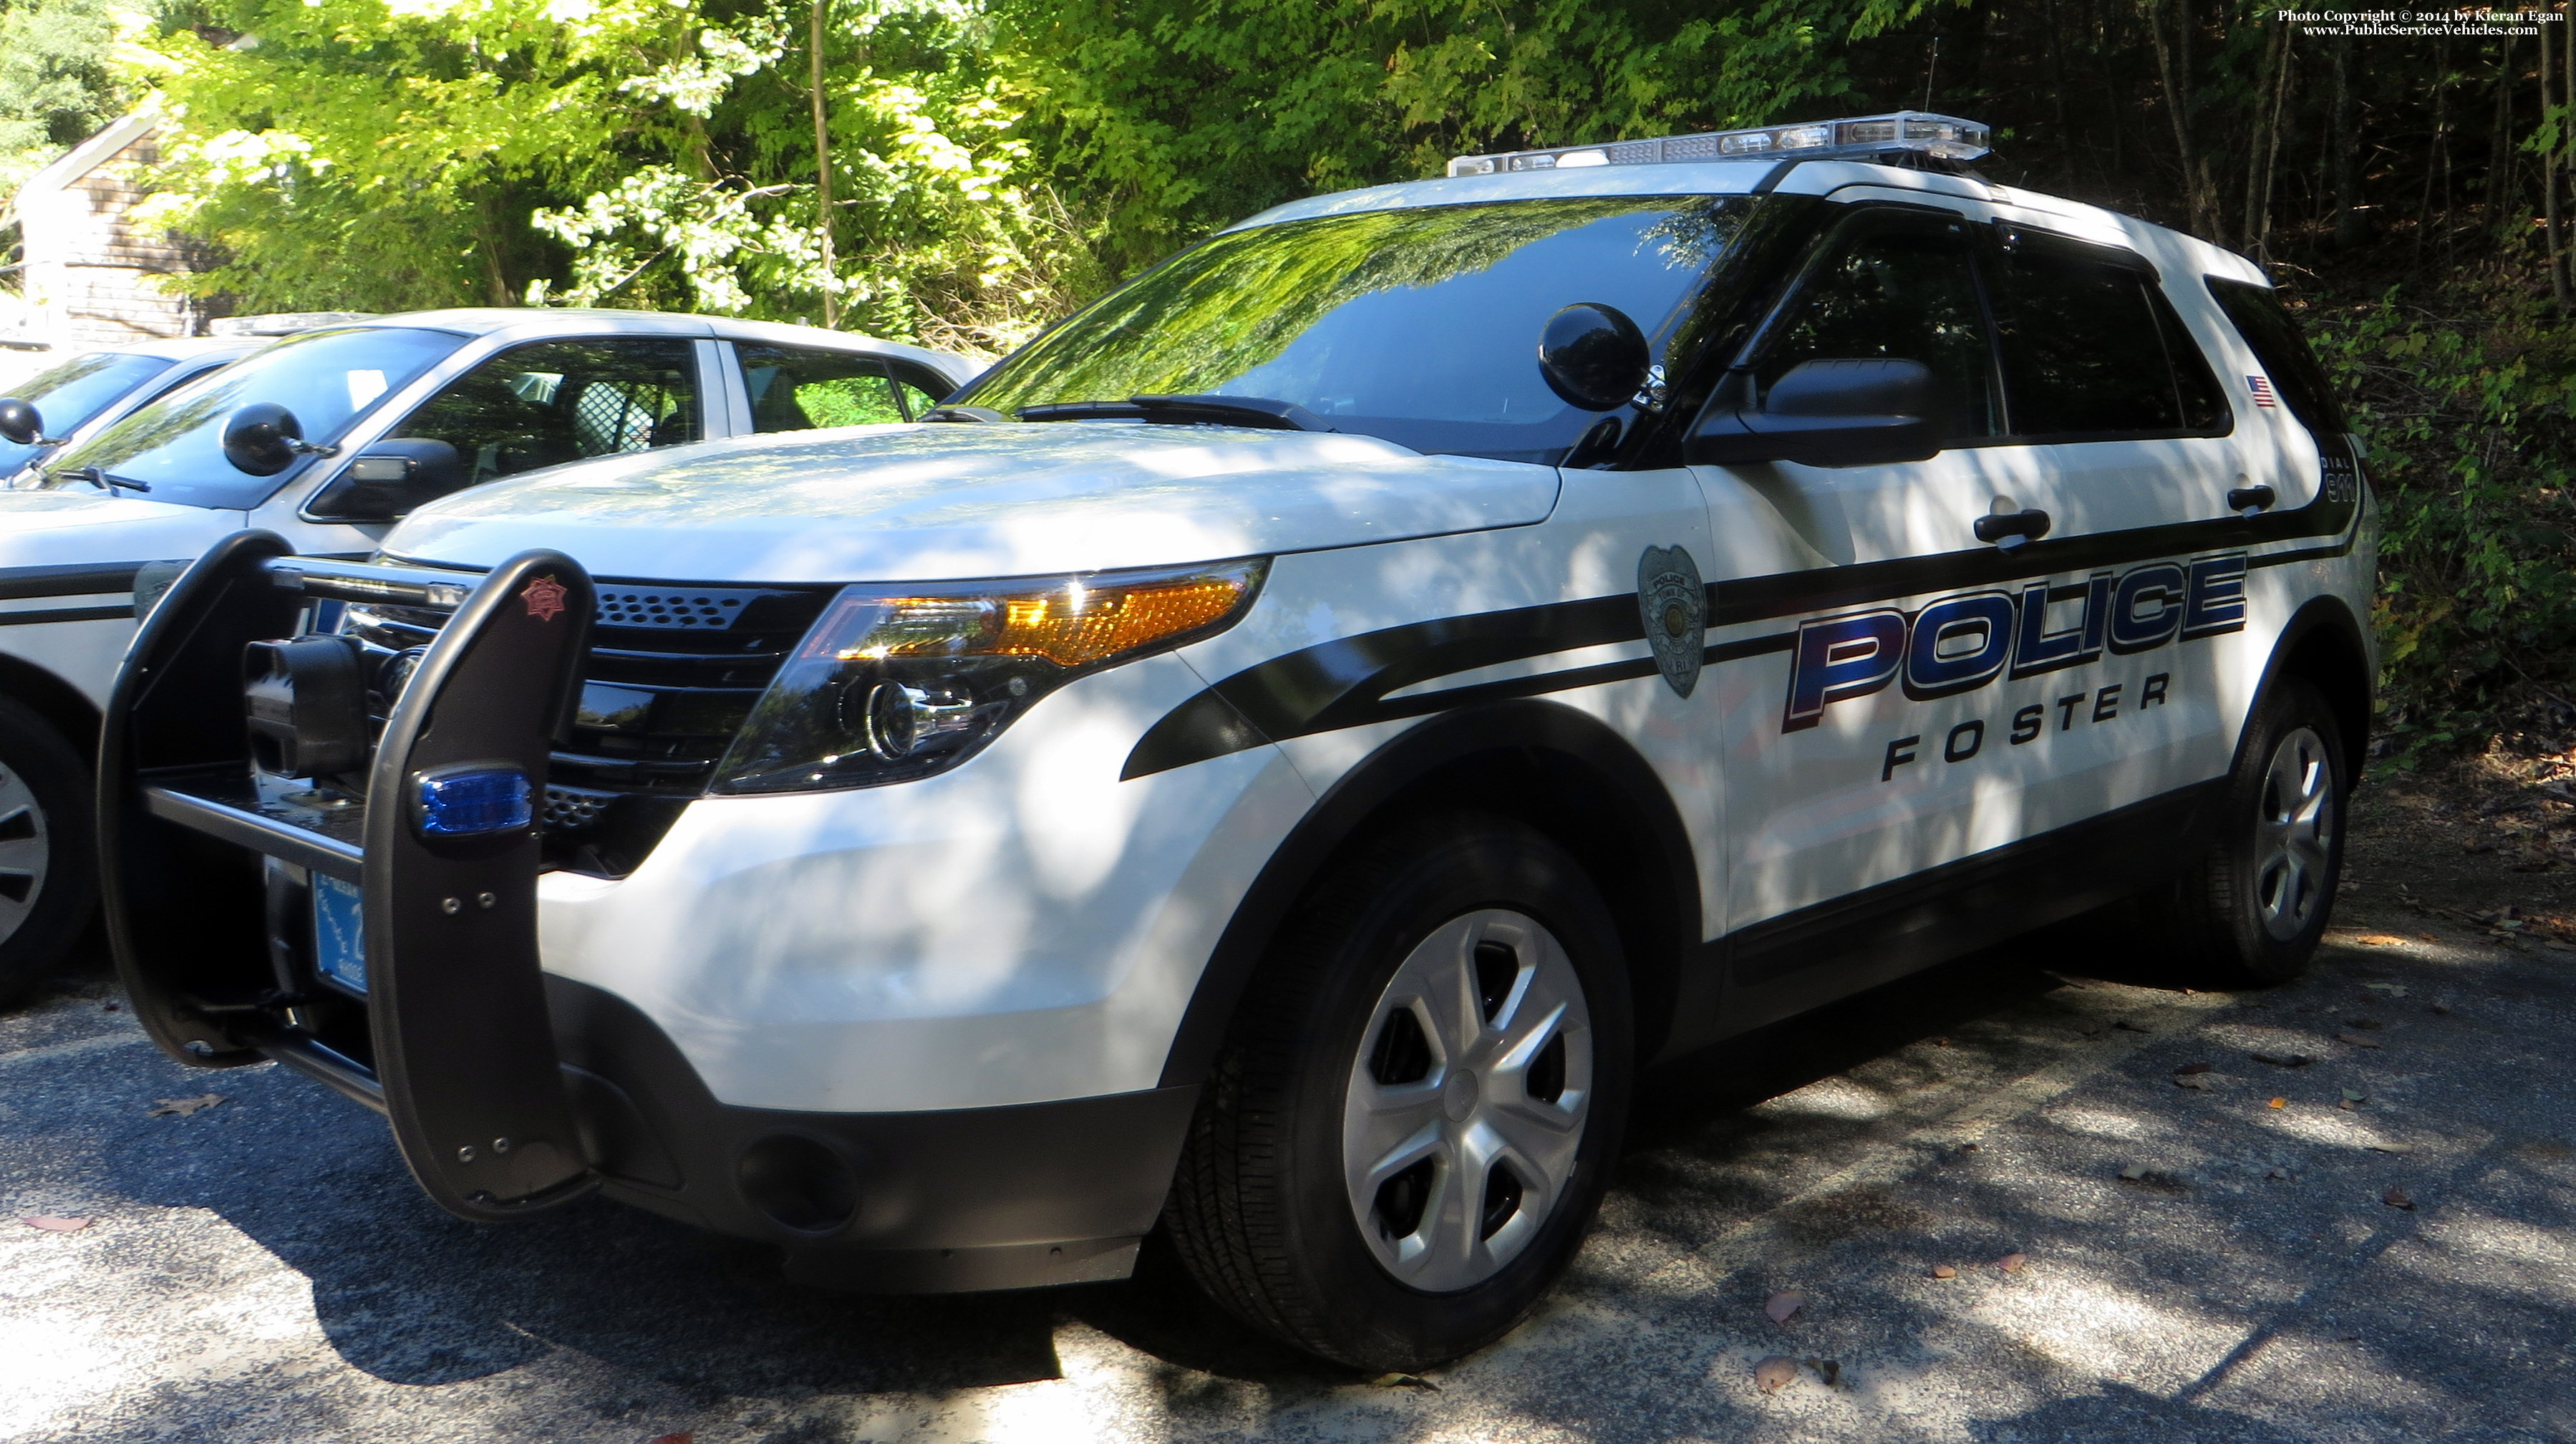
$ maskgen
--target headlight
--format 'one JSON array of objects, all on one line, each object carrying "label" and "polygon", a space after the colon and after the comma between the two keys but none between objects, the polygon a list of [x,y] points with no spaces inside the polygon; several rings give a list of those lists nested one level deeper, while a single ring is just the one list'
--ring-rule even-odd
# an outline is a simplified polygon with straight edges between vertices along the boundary
[{"label": "headlight", "polygon": [[732,794],[869,786],[912,780],[954,766],[978,750],[1048,691],[1080,675],[1194,641],[1229,626],[1247,609],[1267,571],[1266,558],[1191,567],[989,582],[861,585],[844,588],[791,654],[721,763],[712,790]]}]

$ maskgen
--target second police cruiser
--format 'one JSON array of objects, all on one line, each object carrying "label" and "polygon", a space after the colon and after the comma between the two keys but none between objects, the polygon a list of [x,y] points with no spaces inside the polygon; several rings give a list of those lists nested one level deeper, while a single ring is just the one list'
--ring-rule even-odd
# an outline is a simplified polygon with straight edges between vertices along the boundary
[{"label": "second police cruiser", "polygon": [[[1601,1199],[1641,1068],[2017,933],[2137,896],[2191,969],[2259,982],[2296,975],[2326,925],[2370,702],[2374,503],[2327,385],[2258,267],[2186,235],[1975,177],[1984,126],[1912,114],[1457,160],[1447,176],[1283,205],[1181,254],[1058,327],[911,428],[725,440],[508,480],[418,511],[367,566],[295,557],[278,538],[242,533],[182,579],[129,655],[103,751],[102,816],[118,962],[156,1039],[199,1064],[284,1060],[385,1111],[422,1186],[463,1217],[508,1219],[587,1191],[782,1247],[797,1278],[885,1290],[1004,1288],[1120,1277],[1158,1225],[1208,1292],[1282,1340],[1374,1370],[1455,1358],[1510,1329],[1568,1263]],[[327,599],[349,604],[337,635],[295,635]]]}]

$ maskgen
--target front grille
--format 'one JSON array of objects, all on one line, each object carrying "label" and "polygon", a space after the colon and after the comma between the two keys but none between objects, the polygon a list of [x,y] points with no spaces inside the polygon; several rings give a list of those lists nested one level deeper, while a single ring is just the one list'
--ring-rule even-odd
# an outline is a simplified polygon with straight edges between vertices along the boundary
[{"label": "front grille", "polygon": [[[688,800],[704,793],[724,752],[791,651],[835,593],[833,588],[751,588],[603,579],[570,746],[553,754],[542,815],[550,866],[619,877],[640,863]],[[434,610],[352,605],[342,630],[395,652],[433,641],[448,614]]]}]

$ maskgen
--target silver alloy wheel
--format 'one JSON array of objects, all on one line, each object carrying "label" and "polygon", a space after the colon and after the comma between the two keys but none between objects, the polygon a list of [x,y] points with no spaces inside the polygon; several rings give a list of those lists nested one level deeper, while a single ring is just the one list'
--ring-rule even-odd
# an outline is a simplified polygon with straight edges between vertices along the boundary
[{"label": "silver alloy wheel", "polygon": [[2336,781],[2326,745],[2314,729],[2299,727],[2280,740],[2266,768],[2256,821],[2254,880],[2255,899],[2266,931],[2279,942],[2295,939],[2307,928],[2324,899],[2334,838]]},{"label": "silver alloy wheel", "polygon": [[1399,1281],[1427,1293],[1470,1288],[1500,1271],[1529,1244],[1563,1196],[1572,1178],[1593,1087],[1592,1032],[1582,983],[1559,940],[1533,918],[1510,910],[1480,910],[1443,924],[1407,956],[1377,1001],[1348,1078],[1343,1133],[1346,1188],[1360,1231],[1381,1264]]},{"label": "silver alloy wheel", "polygon": [[43,808],[23,778],[14,769],[0,768],[0,943],[15,935],[32,913],[42,893],[48,869],[50,849],[50,831]]}]

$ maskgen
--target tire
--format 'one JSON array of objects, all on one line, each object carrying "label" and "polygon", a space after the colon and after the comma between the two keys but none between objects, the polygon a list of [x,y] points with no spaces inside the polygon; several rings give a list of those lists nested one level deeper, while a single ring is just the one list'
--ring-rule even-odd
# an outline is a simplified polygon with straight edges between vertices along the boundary
[{"label": "tire", "polygon": [[1242,1001],[1191,1126],[1166,1218],[1176,1250],[1201,1288],[1241,1318],[1297,1348],[1370,1371],[1411,1371],[1473,1352],[1518,1324],[1567,1266],[1598,1209],[1623,1133],[1633,1063],[1627,970],[1614,924],[1588,877],[1563,850],[1524,824],[1478,814],[1448,814],[1381,834],[1325,876],[1277,939]]},{"label": "tire", "polygon": [[41,716],[12,699],[0,696],[0,1007],[17,1001],[55,970],[93,916],[97,899],[91,768]]},{"label": "tire", "polygon": [[2282,678],[2269,688],[2254,714],[2225,796],[2219,839],[2185,869],[2169,890],[2151,901],[2151,912],[2191,976],[2222,985],[2267,986],[2291,981],[2304,973],[2330,920],[2340,876],[2350,775],[2335,717],[2316,688],[2300,678]]}]

